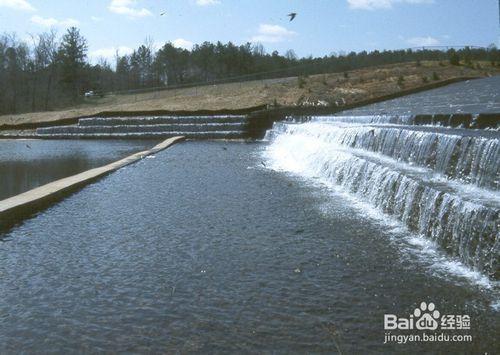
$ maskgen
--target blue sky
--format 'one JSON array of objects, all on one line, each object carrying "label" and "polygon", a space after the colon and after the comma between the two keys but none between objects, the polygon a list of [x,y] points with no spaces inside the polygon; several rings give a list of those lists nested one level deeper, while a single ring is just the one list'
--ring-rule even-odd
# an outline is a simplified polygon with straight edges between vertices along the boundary
[{"label": "blue sky", "polygon": [[[95,60],[100,56],[112,58],[116,50],[126,53],[139,46],[148,36],[158,45],[170,41],[179,46],[187,47],[205,41],[230,41],[239,44],[249,41],[261,42],[269,53],[275,49],[282,53],[291,48],[300,56],[319,56],[342,52],[365,50],[405,48],[426,45],[461,45],[465,44],[485,46],[494,43],[499,47],[499,17],[498,0],[160,0],[0,0],[0,32],[16,33],[20,39],[55,28],[61,36],[67,27],[75,25],[88,40],[90,56]],[[299,14],[291,23],[286,15],[292,11]]]}]

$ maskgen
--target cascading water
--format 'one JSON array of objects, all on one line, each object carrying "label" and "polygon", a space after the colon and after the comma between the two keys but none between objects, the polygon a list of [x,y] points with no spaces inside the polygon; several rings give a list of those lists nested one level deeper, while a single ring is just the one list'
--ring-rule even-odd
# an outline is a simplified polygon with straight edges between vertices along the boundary
[{"label": "cascading water", "polygon": [[434,126],[412,126],[409,117],[372,116],[352,117],[333,116],[313,118],[307,123],[279,122],[267,133],[266,138],[271,142],[265,153],[272,167],[310,177],[319,178],[328,183],[336,185],[382,212],[398,219],[411,231],[434,241],[451,256],[457,258],[463,263],[496,279],[500,279],[500,240],[499,236],[500,210],[500,133],[496,131],[457,129]]},{"label": "cascading water", "polygon": [[200,139],[235,139],[244,137],[247,126],[247,117],[243,115],[214,115],[212,116],[168,116],[146,117],[125,117],[109,118],[95,117],[79,119],[78,124],[72,125],[38,128],[36,132],[37,137],[50,138],[114,138],[121,137],[130,138],[169,137],[181,135],[187,138]]}]

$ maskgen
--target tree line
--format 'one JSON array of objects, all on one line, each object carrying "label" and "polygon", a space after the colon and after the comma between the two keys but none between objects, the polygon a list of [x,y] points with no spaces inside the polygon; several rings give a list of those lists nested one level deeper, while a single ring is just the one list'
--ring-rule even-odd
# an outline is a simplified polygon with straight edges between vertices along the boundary
[{"label": "tree line", "polygon": [[291,49],[282,55],[276,51],[268,54],[262,45],[249,43],[241,45],[205,42],[193,46],[191,50],[179,48],[168,42],[156,51],[150,39],[128,55],[116,55],[113,65],[103,59],[96,64],[91,63],[88,57],[88,43],[77,28],[71,27],[60,39],[54,31],[33,36],[30,41],[21,41],[14,35],[5,34],[0,37],[0,114],[53,110],[82,102],[84,93],[90,90],[106,93],[175,86],[305,75],[333,72],[342,72],[365,67],[413,61],[432,60],[447,61],[455,65],[472,63],[472,61],[487,60],[500,65],[500,51],[493,45],[487,48],[475,48],[449,49],[393,50],[351,53],[334,53],[328,56],[299,58]]}]

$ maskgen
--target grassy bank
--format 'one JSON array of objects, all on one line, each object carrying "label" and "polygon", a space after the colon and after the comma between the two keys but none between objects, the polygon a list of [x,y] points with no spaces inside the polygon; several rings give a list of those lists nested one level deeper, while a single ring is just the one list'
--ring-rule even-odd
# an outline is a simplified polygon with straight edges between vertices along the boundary
[{"label": "grassy bank", "polygon": [[306,77],[295,77],[203,86],[135,94],[111,95],[98,99],[92,99],[74,108],[58,111],[30,113],[0,116],[0,127],[31,124],[35,125],[93,115],[106,111],[163,111],[234,110],[263,105],[282,106],[313,106],[318,105],[349,106],[408,91],[456,78],[469,77],[481,77],[500,74],[500,69],[486,62],[476,63],[471,67],[449,65],[448,63],[422,62],[375,67],[343,73],[323,74]]}]

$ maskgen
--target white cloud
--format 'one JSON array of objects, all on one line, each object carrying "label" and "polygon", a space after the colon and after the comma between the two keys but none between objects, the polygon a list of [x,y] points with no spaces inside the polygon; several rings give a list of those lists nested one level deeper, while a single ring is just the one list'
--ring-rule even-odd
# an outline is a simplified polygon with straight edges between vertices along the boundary
[{"label": "white cloud", "polygon": [[222,3],[218,0],[196,0],[196,4],[199,6],[207,6],[216,5]]},{"label": "white cloud", "polygon": [[36,15],[31,17],[31,22],[45,27],[49,27],[54,26],[58,24],[58,20],[57,20],[53,18],[44,18],[40,16]]},{"label": "white cloud", "polygon": [[150,11],[144,8],[136,8],[136,0],[112,0],[108,8],[111,12],[122,15],[126,15],[132,17],[142,17],[151,16],[152,14]]},{"label": "white cloud", "polygon": [[26,11],[34,11],[36,10],[28,1],[24,0],[0,0],[0,7],[5,7],[17,10]]},{"label": "white cloud", "polygon": [[296,32],[288,30],[283,27],[278,25],[260,24],[257,34],[250,39],[251,42],[274,43],[278,42],[282,42],[296,35]]},{"label": "white cloud", "polygon": [[72,18],[69,18],[59,21],[59,25],[65,27],[72,27],[77,26],[81,23],[77,20]]},{"label": "white cloud", "polygon": [[392,0],[347,0],[348,4],[351,9],[357,9],[370,10],[382,8],[390,8],[391,6]]},{"label": "white cloud", "polygon": [[384,9],[388,9],[392,8],[393,4],[400,3],[416,4],[427,3],[433,3],[433,0],[347,0],[348,4],[351,9],[369,10]]},{"label": "white cloud", "polygon": [[426,46],[432,46],[439,45],[440,41],[437,39],[433,37],[429,36],[425,37],[416,37],[410,38],[406,40],[407,43],[413,46],[419,47]]},{"label": "white cloud", "polygon": [[95,22],[100,22],[104,19],[102,17],[92,16],[91,15],[91,20]]},{"label": "white cloud", "polygon": [[71,27],[79,25],[79,21],[75,19],[71,18],[64,19],[62,20],[58,20],[54,18],[44,18],[40,16],[36,15],[31,17],[31,22],[32,22],[41,26],[46,27],[52,27],[56,26],[63,27]]},{"label": "white cloud", "polygon": [[91,60],[91,61],[96,62],[101,58],[103,58],[111,62],[113,60],[114,60],[117,51],[120,56],[131,54],[133,51],[133,49],[129,47],[125,46],[120,46],[116,47],[112,47],[102,48],[95,50],[89,52],[89,56]]},{"label": "white cloud", "polygon": [[191,50],[194,44],[194,43],[188,40],[181,38],[179,38],[172,41],[173,46],[184,49]]}]

